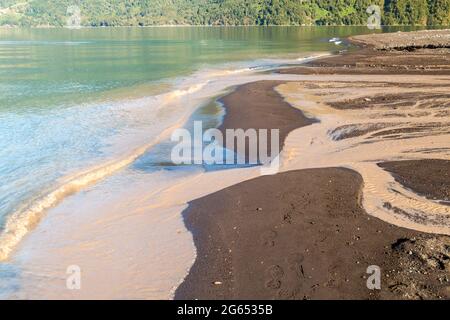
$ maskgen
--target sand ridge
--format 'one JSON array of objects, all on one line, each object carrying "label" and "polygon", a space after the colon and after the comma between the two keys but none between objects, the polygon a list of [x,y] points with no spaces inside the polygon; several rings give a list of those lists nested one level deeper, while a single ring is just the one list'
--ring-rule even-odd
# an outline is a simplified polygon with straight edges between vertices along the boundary
[{"label": "sand ridge", "polygon": [[[356,170],[363,176],[364,183],[363,196],[365,209],[370,214],[397,225],[426,232],[450,234],[450,208],[436,201],[419,196],[399,183],[388,173],[378,166],[380,162],[396,160],[436,159],[449,160],[448,145],[450,138],[450,122],[439,114],[448,110],[448,100],[445,96],[440,102],[439,95],[444,95],[450,90],[450,81],[447,87],[425,88],[418,94],[414,93],[407,102],[397,99],[390,105],[389,101],[380,103],[377,98],[387,90],[383,83],[360,83],[361,75],[353,82],[343,81],[304,83],[292,82],[278,86],[277,90],[294,106],[319,120],[316,124],[293,131],[288,137],[282,155],[282,171],[306,168],[342,166]],[[388,89],[399,97],[414,90],[391,84]],[[432,83],[433,77],[427,77],[423,82]],[[430,146],[434,147],[434,152],[425,152]],[[396,78],[401,83],[407,79]],[[349,108],[353,103],[359,107]],[[420,81],[420,77],[415,77],[415,81]],[[371,77],[365,77],[366,82]]]}]

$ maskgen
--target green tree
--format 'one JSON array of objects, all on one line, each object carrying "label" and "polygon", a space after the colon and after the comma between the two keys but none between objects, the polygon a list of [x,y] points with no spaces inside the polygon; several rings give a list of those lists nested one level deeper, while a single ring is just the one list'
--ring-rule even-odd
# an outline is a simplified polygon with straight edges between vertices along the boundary
[{"label": "green tree", "polygon": [[0,0],[0,24],[11,24],[29,26],[49,25],[54,26],[63,26],[67,19],[67,7],[71,5],[79,5],[82,15],[82,24],[88,26],[139,26],[168,24],[173,25],[187,24],[192,25],[365,25],[369,16],[366,10],[370,5],[378,5],[382,8],[383,20],[384,24],[402,25],[450,25],[450,0]]}]

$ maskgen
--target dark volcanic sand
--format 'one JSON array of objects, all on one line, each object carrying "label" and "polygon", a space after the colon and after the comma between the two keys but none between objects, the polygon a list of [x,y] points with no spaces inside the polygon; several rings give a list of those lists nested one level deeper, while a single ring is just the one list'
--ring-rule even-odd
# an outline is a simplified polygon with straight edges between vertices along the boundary
[{"label": "dark volcanic sand", "polygon": [[364,48],[358,51],[347,52],[341,55],[314,60],[302,66],[277,70],[279,73],[286,74],[375,74],[386,75],[398,73],[416,75],[450,75],[450,49],[424,49],[413,52],[401,51],[379,51],[372,48]]},{"label": "dark volcanic sand", "polygon": [[[350,41],[360,46],[360,50],[348,52],[340,55],[314,60],[303,66],[279,70],[279,73],[294,74],[395,74],[400,72],[403,74],[411,74],[450,75],[450,30],[441,30],[441,31],[424,31],[412,33],[403,33],[377,34],[351,37]],[[434,32],[436,36],[431,35]]]},{"label": "dark volcanic sand", "polygon": [[[225,133],[226,129],[267,129],[270,134],[270,129],[279,129],[279,145],[281,150],[288,133],[295,129],[314,123],[314,119],[307,118],[300,110],[294,108],[286,102],[273,88],[285,82],[273,81],[259,81],[240,86],[233,92],[222,98],[221,101],[226,107],[226,115],[222,124],[219,128],[225,137]],[[271,151],[269,143],[268,148],[269,155]],[[277,155],[273,153],[272,158]]]},{"label": "dark volcanic sand", "polygon": [[[359,201],[361,193],[362,179],[357,173],[343,168],[330,168],[297,171],[262,177],[234,186],[192,202],[184,215],[187,228],[193,232],[198,253],[198,257],[189,275],[176,292],[176,299],[312,299],[427,298],[450,297],[450,283],[437,281],[437,277],[446,277],[445,264],[449,262],[442,257],[443,266],[421,268],[425,265],[419,261],[417,270],[426,270],[430,276],[411,280],[410,266],[415,262],[416,255],[409,254],[410,250],[418,249],[417,258],[424,254],[411,243],[428,241],[428,236],[421,233],[399,228],[367,215],[361,207]],[[382,291],[369,291],[366,286],[366,268],[371,265],[380,265],[383,274]],[[449,254],[447,237],[442,237],[439,253],[425,254],[430,257]],[[390,272],[390,278],[385,277]]]},{"label": "dark volcanic sand", "polygon": [[450,204],[450,160],[424,159],[426,160],[402,161],[386,162],[378,164],[379,166],[390,172],[398,182],[417,193],[425,196],[430,199],[443,201]]},{"label": "dark volcanic sand", "polygon": [[[183,213],[186,226],[193,233],[198,256],[188,276],[176,292],[176,299],[350,299],[390,299],[394,298],[417,299],[449,298],[450,244],[449,237],[428,235],[396,227],[367,215],[360,206],[361,178],[356,172],[340,168],[304,170],[263,177],[234,186],[190,203],[189,208]],[[227,113],[222,129],[251,127],[250,123],[261,125],[265,123],[270,129],[275,125],[267,115],[268,110],[252,103],[252,96],[256,95],[264,102],[267,94],[271,96],[272,108],[276,108],[278,114],[295,110],[287,104],[272,89],[278,82],[257,82],[232,93],[233,99],[224,99],[226,106],[233,107]],[[382,292],[367,290],[365,269],[371,264],[380,265],[383,275]],[[251,116],[238,117],[241,110],[240,105],[254,108]],[[310,120],[295,111],[300,118],[296,126],[308,125]],[[282,116],[283,122],[292,128],[294,124]],[[246,101],[239,105],[240,97]]]}]

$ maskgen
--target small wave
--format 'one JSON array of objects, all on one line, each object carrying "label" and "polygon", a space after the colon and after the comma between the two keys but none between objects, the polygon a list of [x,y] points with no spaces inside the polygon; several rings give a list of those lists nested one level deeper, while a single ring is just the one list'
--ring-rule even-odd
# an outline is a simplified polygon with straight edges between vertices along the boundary
[{"label": "small wave", "polygon": [[245,67],[243,68],[233,69],[229,69],[218,71],[213,74],[213,76],[224,76],[229,75],[238,74],[246,72],[254,71],[255,69],[256,68],[249,67]]},{"label": "small wave", "polygon": [[94,184],[120,170],[132,163],[148,149],[158,143],[171,132],[182,125],[186,119],[183,119],[174,125],[166,129],[155,139],[150,143],[137,149],[126,157],[113,161],[104,164],[81,173],[64,178],[58,187],[34,201],[26,207],[13,213],[8,217],[3,231],[0,236],[0,261],[7,260],[11,253],[17,245],[25,236],[25,235],[37,225],[47,211],[58,204],[67,197],[74,194],[82,189]]},{"label": "small wave", "polygon": [[[182,126],[187,119],[183,118],[175,124],[165,129],[150,143],[136,149],[126,157],[111,161],[77,174],[63,178],[58,186],[52,190],[32,200],[30,204],[26,205],[15,212],[8,216],[3,230],[0,235],[0,261],[6,260],[17,245],[25,236],[25,235],[37,225],[47,211],[58,204],[67,197],[74,194],[83,189],[98,182],[129,165],[146,152],[151,147],[160,142],[163,138],[168,136],[176,128]],[[178,89],[155,96],[149,97],[158,105],[162,107],[180,97],[197,92],[206,86],[209,81],[203,81],[203,82],[191,84],[182,89]],[[141,105],[143,100],[137,99],[134,104],[133,101],[128,101],[128,107],[131,108],[135,105]]]},{"label": "small wave", "polygon": [[173,99],[177,98],[190,94],[200,91],[203,88],[210,82],[206,81],[202,83],[198,83],[188,87],[187,89],[178,89],[165,94],[163,94],[163,99],[166,103],[167,102]]},{"label": "small wave", "polygon": [[296,59],[296,61],[300,61],[305,62],[316,59],[324,57],[329,56],[332,54],[330,53],[324,53],[322,54],[312,55],[310,56],[300,57]]}]

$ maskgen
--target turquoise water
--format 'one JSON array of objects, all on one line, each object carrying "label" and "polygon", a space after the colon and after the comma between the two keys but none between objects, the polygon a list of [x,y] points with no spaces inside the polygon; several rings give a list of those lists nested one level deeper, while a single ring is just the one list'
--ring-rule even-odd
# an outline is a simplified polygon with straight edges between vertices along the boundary
[{"label": "turquoise water", "polygon": [[68,106],[78,103],[85,103],[87,98],[99,97],[108,98],[105,93],[111,90],[162,81],[166,79],[188,74],[205,66],[231,61],[253,59],[257,57],[309,51],[319,51],[336,50],[335,46],[325,40],[331,36],[342,36],[365,32],[366,28],[359,27],[347,28],[316,28],[274,27],[258,28],[254,27],[212,28],[134,28],[70,30],[66,29],[0,29],[0,111],[9,110],[27,112],[34,108],[41,109]]},{"label": "turquoise water", "polygon": [[[57,186],[59,179],[78,173],[99,163],[118,157],[126,151],[127,144],[119,143],[122,138],[140,137],[136,141],[143,143],[150,142],[175,117],[167,115],[164,109],[159,108],[170,93],[195,86],[198,79],[205,80],[212,70],[232,70],[266,64],[280,57],[295,59],[302,53],[344,50],[345,44],[338,46],[327,41],[331,38],[371,32],[365,27],[231,27],[227,28],[197,27],[175,28],[131,28],[70,30],[64,29],[0,29],[0,232],[4,231],[6,221],[13,213],[25,211],[34,202]],[[158,151],[139,158],[137,169],[148,167],[148,162],[158,162]],[[142,136],[144,128],[147,136]]]}]

